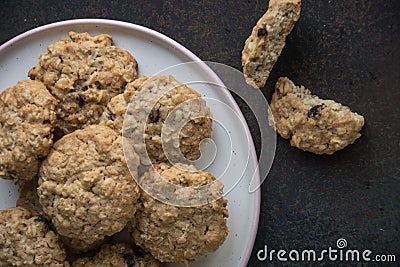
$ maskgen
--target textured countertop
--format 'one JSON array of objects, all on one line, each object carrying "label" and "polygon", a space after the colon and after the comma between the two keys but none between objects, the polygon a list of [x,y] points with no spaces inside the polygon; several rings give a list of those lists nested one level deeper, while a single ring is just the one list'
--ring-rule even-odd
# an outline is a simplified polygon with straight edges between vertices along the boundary
[{"label": "textured countertop", "polygon": [[[348,249],[371,250],[373,254],[396,254],[398,264],[400,257],[400,96],[400,2],[396,0],[365,0],[355,1],[341,0],[327,1],[304,1],[300,20],[287,40],[287,44],[263,91],[266,99],[270,101],[274,84],[279,76],[289,76],[295,83],[304,85],[323,98],[330,98],[349,106],[365,117],[366,124],[362,131],[362,137],[353,145],[330,156],[317,156],[291,147],[288,141],[278,137],[275,159],[267,180],[262,184],[262,202],[258,233],[249,266],[265,266],[269,261],[260,262],[256,253],[267,245],[269,249],[298,250],[309,249],[322,250],[331,247],[336,248],[336,241],[340,238],[346,239]],[[142,25],[158,31],[176,40],[204,60],[219,62],[241,70],[241,52],[244,42],[258,18],[266,11],[268,1],[228,1],[224,0],[184,1],[180,0],[132,1],[99,0],[94,1],[13,1],[2,0],[0,4],[0,44],[25,31],[52,22],[77,18],[103,18],[120,20]],[[249,110],[240,104],[252,132],[256,147],[260,150],[260,141],[256,134],[256,122],[252,121]],[[274,265],[281,264],[275,257]]]}]

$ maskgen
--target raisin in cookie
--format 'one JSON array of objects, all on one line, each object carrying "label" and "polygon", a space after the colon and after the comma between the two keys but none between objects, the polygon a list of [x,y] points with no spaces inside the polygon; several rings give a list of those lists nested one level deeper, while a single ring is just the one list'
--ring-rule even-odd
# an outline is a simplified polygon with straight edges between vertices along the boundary
[{"label": "raisin in cookie", "polygon": [[43,217],[33,216],[28,210],[21,208],[15,207],[0,211],[0,266],[44,266],[57,267],[70,266],[66,261],[66,253],[62,243],[58,235],[49,229],[48,222]]},{"label": "raisin in cookie", "polygon": [[306,151],[312,152],[318,154],[332,154],[336,151],[342,149],[353,142],[361,136],[360,131],[364,124],[364,120],[363,116],[353,112],[347,107],[331,100],[324,100],[314,95],[307,89],[302,86],[298,87],[286,77],[280,77],[276,84],[276,88],[271,101],[269,113],[269,122],[283,138],[290,139],[291,145]]},{"label": "raisin in cookie", "polygon": [[262,16],[254,27],[250,36],[246,41],[242,54],[242,58],[243,72],[247,83],[254,87],[259,88],[264,86],[274,65],[281,53],[285,45],[285,41],[287,36],[292,30],[295,24],[298,20],[300,16],[301,0],[270,0],[267,12]]},{"label": "raisin in cookie", "polygon": [[[138,187],[126,164],[122,147],[122,136],[106,126],[91,125],[82,130],[78,130],[65,136],[55,143],[53,149],[43,163],[39,173],[39,186],[38,190],[39,200],[45,213],[50,217],[58,233],[63,236],[83,240],[88,243],[95,242],[122,230],[135,213],[139,194]],[[130,165],[137,166],[139,162],[137,155],[132,155]],[[134,176],[138,174],[131,172]]]},{"label": "raisin in cookie", "polygon": [[[190,207],[185,207],[172,205],[160,202],[141,189],[140,205],[132,223],[127,225],[136,244],[140,246],[162,262],[178,262],[186,266],[206,254],[217,250],[224,242],[228,234],[228,229],[226,223],[226,219],[228,216],[227,201],[221,198],[203,205]],[[144,182],[149,186],[159,187],[156,176],[158,173],[165,181],[188,189],[192,189],[192,193],[196,194],[196,188],[207,185],[213,182],[220,185],[218,188],[219,192],[214,192],[222,195],[222,184],[214,179],[216,178],[209,173],[202,171],[197,171],[194,166],[181,164],[177,164],[174,166],[164,163],[152,165],[155,168],[150,168],[141,179],[141,186]],[[176,193],[182,195],[184,191],[180,189]]]},{"label": "raisin in cookie", "polygon": [[32,180],[38,172],[40,160],[48,154],[53,142],[53,133],[56,116],[55,112],[57,101],[47,90],[41,82],[25,80],[19,82],[14,86],[3,91],[0,95],[0,177],[13,180],[15,182]]},{"label": "raisin in cookie", "polygon": [[[139,155],[143,164],[150,165],[147,155],[153,163],[160,162],[165,162],[171,159],[181,158],[191,160],[197,160],[200,156],[199,144],[202,140],[211,136],[212,126],[211,112],[201,95],[194,90],[179,82],[173,76],[155,76],[149,78],[145,81],[139,87],[133,96],[132,101],[127,110],[124,122],[124,137],[132,139],[135,150]],[[165,153],[168,152],[168,159]]]},{"label": "raisin in cookie", "polygon": [[130,245],[123,243],[117,243],[111,244],[103,245],[98,253],[92,257],[81,258],[72,263],[72,267],[115,267],[158,267],[162,266],[161,263],[148,254],[144,254],[140,252],[134,250]]},{"label": "raisin in cookie", "polygon": [[111,36],[104,34],[92,37],[87,33],[82,33],[70,32],[69,36],[72,40],[62,39],[55,43],[48,46],[47,50],[40,56],[38,65],[30,70],[28,75],[32,79],[42,81],[53,95],[60,101],[57,110],[57,131],[58,135],[70,133],[77,129],[83,128],[91,124],[97,124],[100,120],[102,114],[110,99],[117,94],[122,93],[127,83],[135,79],[137,72],[137,64],[135,58],[128,52],[121,49],[114,45]]}]

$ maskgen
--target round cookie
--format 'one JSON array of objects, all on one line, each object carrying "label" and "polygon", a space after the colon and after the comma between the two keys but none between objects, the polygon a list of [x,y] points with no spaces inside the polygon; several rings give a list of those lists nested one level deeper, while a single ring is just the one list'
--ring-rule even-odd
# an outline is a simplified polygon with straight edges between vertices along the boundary
[{"label": "round cookie", "polygon": [[[37,216],[41,216],[51,221],[51,219],[45,214],[39,201],[39,197],[37,192],[38,184],[38,179],[36,176],[33,180],[18,184],[19,196],[16,205],[17,207],[21,207],[29,211],[33,215]],[[84,240],[62,236],[60,234],[60,239],[68,251],[75,254],[84,253],[98,248],[109,240],[106,238],[89,243]]]},{"label": "round cookie", "polygon": [[148,254],[144,254],[138,251],[134,251],[130,245],[123,243],[117,243],[111,244],[103,245],[98,253],[92,257],[81,258],[72,263],[72,267],[114,267],[112,266],[119,267],[158,267],[162,266],[161,263]]},{"label": "round cookie", "polygon": [[[124,123],[124,137],[130,138],[134,144],[134,148],[141,158],[142,165],[150,165],[149,159],[154,163],[172,161],[195,160],[200,157],[199,145],[202,140],[211,137],[212,125],[212,115],[204,100],[199,93],[177,81],[173,76],[155,76],[147,79],[142,84],[133,96],[132,100],[132,104],[128,106],[127,112]],[[165,152],[169,152],[167,157]]]},{"label": "round cookie", "polygon": [[[140,246],[146,251],[162,262],[177,262],[186,266],[206,254],[217,250],[224,242],[228,234],[228,229],[226,223],[226,219],[228,216],[227,201],[221,198],[204,205],[192,207],[182,207],[166,204],[159,201],[149,195],[141,189],[140,205],[132,222],[128,224],[128,228],[136,244]],[[153,170],[155,170],[165,180],[172,184],[190,188],[197,188],[214,182],[219,183],[211,174],[203,171],[196,171],[194,166],[179,164],[172,166],[170,164],[163,163],[153,165],[154,169],[148,170],[140,180],[151,184],[155,179]]]},{"label": "round cookie", "polygon": [[55,112],[57,101],[48,91],[42,83],[35,81],[25,80],[19,82],[14,86],[3,91],[0,95],[0,177],[13,180],[14,182],[32,180],[38,172],[40,160],[48,154],[53,142],[53,133],[56,116]]},{"label": "round cookie", "polygon": [[355,140],[361,136],[360,131],[364,124],[364,117],[356,113],[351,112],[350,108],[334,101],[321,99],[302,86],[296,86],[292,81],[285,77],[280,77],[277,82],[271,102],[268,116],[269,122],[283,138],[290,139],[291,145],[302,150],[318,154],[332,154],[355,142]]},{"label": "round cookie", "polygon": [[68,37],[72,40],[62,39],[55,43],[48,46],[47,51],[40,55],[38,65],[31,69],[28,74],[31,79],[42,81],[53,95],[60,101],[57,110],[57,117],[58,117],[56,130],[58,135],[70,133],[77,129],[83,128],[91,124],[97,124],[110,99],[114,96],[123,92],[126,84],[134,80],[137,73],[137,64],[135,58],[128,52],[121,49],[114,45],[111,36],[104,34],[92,37],[87,33],[82,33],[70,32]]},{"label": "round cookie", "polygon": [[44,266],[57,267],[70,266],[66,260],[66,252],[57,234],[50,230],[46,220],[42,217],[34,216],[27,210],[22,208],[15,207],[0,211],[0,266]]},{"label": "round cookie", "polygon": [[[126,164],[122,147],[122,136],[106,126],[92,125],[82,130],[78,130],[65,136],[55,143],[53,149],[43,163],[39,173],[39,186],[38,190],[39,200],[45,213],[51,218],[57,232],[63,236],[83,240],[88,243],[95,242],[122,230],[135,213],[139,194],[138,187]],[[131,166],[138,166],[139,160],[137,155],[132,155],[130,159]],[[138,175],[132,171],[132,175]]]}]

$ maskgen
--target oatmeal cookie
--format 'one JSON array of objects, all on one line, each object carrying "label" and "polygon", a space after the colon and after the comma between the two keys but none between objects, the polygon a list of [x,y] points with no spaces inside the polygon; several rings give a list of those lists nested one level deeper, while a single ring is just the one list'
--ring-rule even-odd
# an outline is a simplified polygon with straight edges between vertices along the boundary
[{"label": "oatmeal cookie", "polygon": [[364,117],[351,111],[348,107],[331,100],[324,100],[314,95],[307,89],[304,86],[298,87],[286,77],[281,77],[277,82],[270,106],[269,115],[269,122],[283,138],[290,139],[291,145],[306,151],[312,152],[318,154],[332,154],[336,151],[342,149],[353,142],[361,136],[360,131],[364,124]]},{"label": "oatmeal cookie", "polygon": [[[146,151],[152,163],[166,162],[167,158],[164,152],[168,151],[169,159],[174,158],[180,158],[182,153],[184,159],[195,160],[200,157],[199,145],[202,140],[211,136],[212,126],[211,113],[204,100],[199,93],[177,81],[173,76],[155,76],[145,80],[133,96],[132,101],[132,105],[128,107],[124,125],[124,137],[131,138],[134,145],[135,150],[139,155],[143,164],[148,165],[151,163],[147,160]],[[164,126],[163,139],[162,138],[162,130]]]},{"label": "oatmeal cookie", "polygon": [[246,41],[242,54],[242,58],[243,72],[247,83],[252,86],[258,88],[263,87],[265,84],[273,67],[284,48],[287,35],[291,32],[295,24],[298,20],[300,16],[301,4],[301,0],[270,0],[267,12],[262,16],[254,27],[251,34]]},{"label": "oatmeal cookie", "polygon": [[[18,184],[19,193],[19,197],[16,204],[17,207],[21,207],[27,209],[33,215],[37,216],[41,216],[51,221],[51,218],[47,216],[44,212],[42,207],[39,201],[39,197],[37,192],[38,184],[38,179],[37,177],[32,180],[21,183]],[[86,240],[82,240],[73,238],[65,237],[60,235],[60,239],[65,246],[68,251],[74,253],[74,254],[83,253],[99,248],[100,246],[109,240],[106,238],[92,242],[86,242]]]},{"label": "oatmeal cookie", "polygon": [[98,253],[94,257],[89,257],[81,258],[72,263],[72,267],[114,267],[158,267],[162,266],[160,262],[155,259],[150,255],[138,251],[134,251],[130,245],[123,243],[117,243],[111,244],[103,245]]},{"label": "oatmeal cookie", "polygon": [[82,33],[70,32],[68,37],[72,40],[62,39],[55,43],[48,46],[47,50],[39,57],[39,63],[29,71],[29,77],[34,80],[42,81],[53,95],[60,101],[57,110],[57,123],[56,128],[58,135],[67,134],[91,124],[97,124],[99,121],[110,99],[116,95],[122,93],[127,83],[131,82],[136,78],[137,70],[137,64],[135,58],[128,52],[121,49],[114,45],[111,36],[104,34],[92,37],[87,33]]},{"label": "oatmeal cookie", "polygon": [[[127,226],[135,242],[136,243],[155,257],[162,262],[177,262],[187,266],[205,254],[216,251],[224,242],[228,234],[228,229],[226,223],[226,219],[228,216],[227,201],[221,198],[204,205],[192,207],[182,207],[163,203],[157,200],[145,192],[141,189],[140,205],[133,221]],[[221,184],[219,193],[222,193],[222,184],[214,179],[216,178],[209,173],[202,171],[196,171],[195,167],[190,165],[178,164],[174,166],[164,163],[153,165],[154,169],[150,168],[141,179],[142,182],[151,184],[155,178],[155,171],[166,181],[170,183],[191,189],[207,185],[213,182]]]},{"label": "oatmeal cookie", "polygon": [[45,86],[41,83],[36,81],[25,80],[19,82],[14,86],[3,91],[0,95],[0,177],[13,180],[15,182],[32,180],[38,172],[40,160],[48,154],[53,142],[53,133],[56,116],[55,112],[57,101],[47,90]]},{"label": "oatmeal cookie", "polygon": [[21,208],[15,207],[0,211],[0,266],[28,266],[42,266],[59,267],[70,266],[66,260],[66,252],[57,234],[50,230],[46,220],[42,217],[38,216],[33,216],[28,210]]},{"label": "oatmeal cookie", "polygon": [[[57,232],[63,236],[83,240],[88,243],[95,242],[122,230],[135,213],[139,194],[138,187],[126,165],[122,147],[122,136],[106,126],[91,125],[82,130],[78,130],[65,136],[55,143],[53,149],[43,163],[39,173],[39,186],[38,190],[39,200],[45,213],[50,216]],[[138,166],[139,162],[137,155],[132,155],[130,162],[131,166]],[[138,175],[133,171],[132,175]]]}]

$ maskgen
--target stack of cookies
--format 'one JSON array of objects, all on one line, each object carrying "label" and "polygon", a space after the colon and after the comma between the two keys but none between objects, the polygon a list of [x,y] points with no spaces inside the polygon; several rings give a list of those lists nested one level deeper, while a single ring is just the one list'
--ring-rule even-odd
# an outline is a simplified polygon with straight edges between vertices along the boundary
[{"label": "stack of cookies", "polygon": [[[0,211],[0,266],[105,266],[159,266],[164,262],[178,262],[186,266],[206,254],[217,250],[227,237],[227,201],[222,198],[223,185],[209,173],[197,170],[187,162],[169,164],[169,155],[182,155],[185,160],[195,160],[200,157],[199,145],[202,140],[211,136],[212,124],[211,113],[205,102],[196,91],[180,83],[173,76],[137,77],[138,67],[136,60],[130,53],[115,46],[111,36],[103,34],[93,37],[87,33],[69,32],[70,40],[62,39],[48,46],[46,51],[40,56],[38,64],[28,72],[29,80],[20,81],[0,94],[0,177],[12,180],[19,188],[20,196],[16,207]],[[203,205],[178,206],[161,200],[143,189],[140,183],[155,186],[157,177],[162,177],[166,183],[190,189],[216,183],[211,194],[221,196]],[[131,235],[131,243],[114,242],[113,237],[127,228]],[[163,125],[168,120],[179,125],[181,121],[185,121],[178,133],[171,131],[163,133]],[[163,139],[170,141],[180,152],[165,153]],[[195,116],[190,118],[190,106],[195,108]],[[145,121],[134,116],[138,114],[145,114]],[[129,157],[126,153],[126,142],[129,146]],[[91,257],[81,254],[92,251]]]}]

